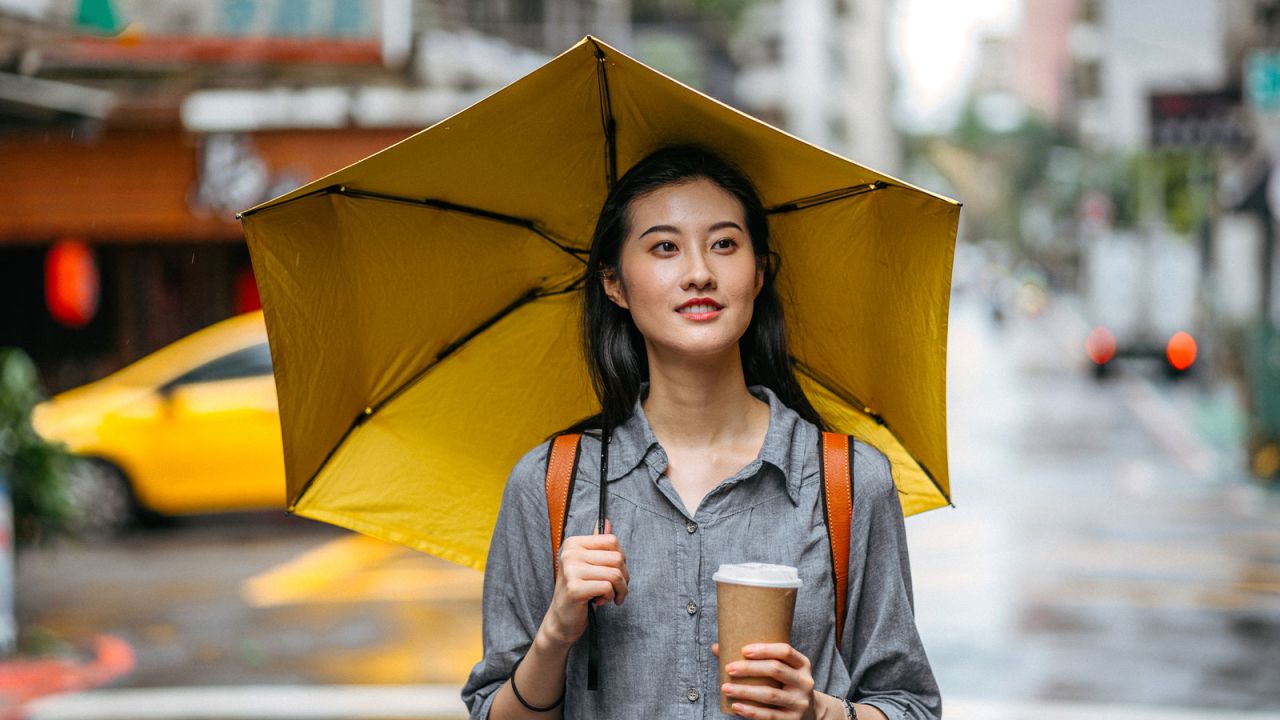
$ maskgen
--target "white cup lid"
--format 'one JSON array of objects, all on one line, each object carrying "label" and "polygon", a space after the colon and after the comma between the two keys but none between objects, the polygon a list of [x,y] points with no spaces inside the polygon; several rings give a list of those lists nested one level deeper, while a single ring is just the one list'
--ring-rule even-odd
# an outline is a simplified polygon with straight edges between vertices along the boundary
[{"label": "white cup lid", "polygon": [[713,581],[765,587],[799,588],[802,584],[796,568],[790,566],[760,563],[741,563],[739,564],[721,564],[718,570],[713,576]]}]

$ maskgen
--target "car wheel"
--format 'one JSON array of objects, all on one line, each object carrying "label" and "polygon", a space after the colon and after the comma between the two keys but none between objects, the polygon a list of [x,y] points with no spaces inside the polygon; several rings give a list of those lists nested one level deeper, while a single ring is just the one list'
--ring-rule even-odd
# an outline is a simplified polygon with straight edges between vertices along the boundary
[{"label": "car wheel", "polygon": [[87,539],[102,539],[120,535],[135,518],[134,500],[128,482],[120,471],[105,461],[93,459],[84,459],[76,462],[68,477],[67,493],[70,512],[69,527],[74,534]]}]

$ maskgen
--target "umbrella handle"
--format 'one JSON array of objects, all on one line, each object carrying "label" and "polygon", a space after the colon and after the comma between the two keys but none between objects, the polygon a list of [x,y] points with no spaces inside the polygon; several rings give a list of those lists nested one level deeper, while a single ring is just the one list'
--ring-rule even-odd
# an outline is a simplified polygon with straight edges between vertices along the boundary
[{"label": "umbrella handle", "polygon": [[600,491],[597,527],[600,534],[605,533],[607,487],[608,475],[608,453],[611,434],[611,428],[602,423],[600,471]]},{"label": "umbrella handle", "polygon": [[[588,603],[588,632],[590,636],[588,643],[587,687],[591,692],[599,689],[600,630],[597,623],[595,602]],[[605,532],[608,467],[608,453],[611,431],[607,423],[602,423],[600,471],[600,491],[597,527],[600,534]]]}]

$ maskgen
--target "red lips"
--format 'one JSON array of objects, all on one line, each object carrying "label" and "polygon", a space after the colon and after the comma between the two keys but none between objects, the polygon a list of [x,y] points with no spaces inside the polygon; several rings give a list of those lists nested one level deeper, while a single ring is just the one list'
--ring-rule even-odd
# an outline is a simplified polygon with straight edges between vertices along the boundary
[{"label": "red lips", "polygon": [[704,305],[710,306],[715,310],[723,309],[724,306],[710,298],[694,298],[687,301],[676,308],[677,311],[693,306]]}]

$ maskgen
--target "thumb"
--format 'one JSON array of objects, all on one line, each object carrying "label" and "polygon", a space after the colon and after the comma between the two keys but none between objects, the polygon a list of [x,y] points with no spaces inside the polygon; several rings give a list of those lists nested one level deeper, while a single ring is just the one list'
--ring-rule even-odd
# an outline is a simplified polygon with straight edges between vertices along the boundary
[{"label": "thumb", "polygon": [[[606,517],[605,521],[603,534],[611,534],[611,521]],[[598,524],[593,528],[593,534],[601,534]]]},{"label": "thumb", "polygon": [[711,650],[714,656],[718,657],[719,653],[719,643],[712,643]]}]

